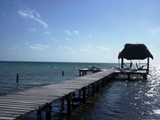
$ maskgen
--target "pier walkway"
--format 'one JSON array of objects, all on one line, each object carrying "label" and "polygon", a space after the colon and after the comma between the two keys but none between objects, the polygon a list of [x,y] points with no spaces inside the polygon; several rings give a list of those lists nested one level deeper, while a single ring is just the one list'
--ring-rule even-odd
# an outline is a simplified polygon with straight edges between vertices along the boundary
[{"label": "pier walkway", "polygon": [[37,115],[41,116],[40,115],[42,110],[46,112],[46,119],[51,119],[51,104],[58,100],[67,100],[67,116],[71,116],[71,104],[73,96],[76,91],[79,91],[80,94],[82,94],[82,99],[85,104],[86,100],[86,90],[88,86],[92,87],[91,91],[93,96],[96,91],[98,91],[99,87],[104,86],[106,82],[107,83],[112,79],[113,79],[116,69],[108,69],[110,70],[105,70],[101,72],[80,77],[75,78],[71,80],[67,80],[56,84],[53,84],[45,86],[38,87],[26,90],[27,91],[18,92],[14,94],[10,94],[5,96],[0,96],[0,120],[17,120],[26,116],[36,111],[37,111]]}]

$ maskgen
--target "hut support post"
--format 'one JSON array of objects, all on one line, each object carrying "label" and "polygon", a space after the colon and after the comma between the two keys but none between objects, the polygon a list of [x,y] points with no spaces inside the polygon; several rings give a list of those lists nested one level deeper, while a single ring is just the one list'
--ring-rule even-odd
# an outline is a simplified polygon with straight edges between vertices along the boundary
[{"label": "hut support post", "polygon": [[123,68],[124,60],[125,59],[121,58],[121,68]]},{"label": "hut support post", "polygon": [[147,71],[146,71],[148,75],[149,71],[149,56],[147,59]]}]

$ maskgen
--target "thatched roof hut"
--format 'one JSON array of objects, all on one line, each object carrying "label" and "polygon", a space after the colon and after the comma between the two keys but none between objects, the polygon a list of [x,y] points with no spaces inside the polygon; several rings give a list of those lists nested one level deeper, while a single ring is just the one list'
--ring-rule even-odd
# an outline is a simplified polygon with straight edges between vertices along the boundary
[{"label": "thatched roof hut", "polygon": [[[119,59],[121,59],[121,68],[124,68],[124,59],[131,60],[143,60],[147,58],[147,64],[146,62],[147,67],[146,69],[142,69],[142,70],[146,70],[147,73],[149,73],[149,58],[152,58],[153,60],[153,56],[148,49],[144,44],[125,44],[124,49],[119,53],[118,58]],[[131,69],[132,63],[131,61],[130,67]]]},{"label": "thatched roof hut", "polygon": [[123,58],[127,59],[128,60],[137,60],[135,59],[142,60],[150,57],[151,58],[153,59],[153,57],[149,50],[148,49],[144,44],[125,44],[125,46],[123,50],[119,53],[118,58],[118,59]]}]

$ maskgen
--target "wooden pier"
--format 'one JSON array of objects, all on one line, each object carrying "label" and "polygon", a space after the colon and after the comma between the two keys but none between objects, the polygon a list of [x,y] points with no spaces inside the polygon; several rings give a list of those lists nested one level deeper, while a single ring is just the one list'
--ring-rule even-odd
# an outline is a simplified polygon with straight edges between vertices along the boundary
[{"label": "wooden pier", "polygon": [[91,72],[94,73],[102,71],[102,69],[100,68],[94,67],[94,66],[90,68],[84,68],[79,70],[79,76],[82,76],[87,75],[87,72]]},{"label": "wooden pier", "polygon": [[142,76],[142,79],[147,80],[147,71],[143,71],[139,70],[138,71],[130,70],[118,71],[120,70],[114,72],[115,74],[115,76],[122,75],[127,75],[127,80],[131,80],[131,75],[138,75]]},{"label": "wooden pier", "polygon": [[49,120],[51,119],[51,114],[52,108],[51,104],[58,100],[62,100],[62,106],[64,105],[63,102],[65,99],[67,102],[67,117],[71,116],[72,109],[71,105],[74,98],[74,94],[78,91],[80,97],[84,104],[86,102],[87,94],[86,94],[88,86],[89,87],[91,87],[91,92],[93,96],[98,91],[100,87],[104,87],[105,85],[106,84],[112,80],[113,80],[116,69],[110,69],[108,70],[104,70],[104,71],[93,74],[88,75],[72,79],[73,80],[68,80],[55,84],[53,84],[45,86],[38,87],[26,90],[27,91],[18,92],[14,94],[10,94],[5,96],[0,96],[0,120],[17,120],[37,111],[37,116],[41,117],[41,112],[44,111],[46,112],[46,119]]}]

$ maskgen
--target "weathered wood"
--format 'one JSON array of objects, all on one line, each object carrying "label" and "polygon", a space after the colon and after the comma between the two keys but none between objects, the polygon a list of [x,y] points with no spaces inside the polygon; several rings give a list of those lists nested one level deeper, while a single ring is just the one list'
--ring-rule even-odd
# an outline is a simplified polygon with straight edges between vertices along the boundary
[{"label": "weathered wood", "polygon": [[148,75],[149,73],[149,56],[147,59],[147,71],[146,71]]},{"label": "weathered wood", "polygon": [[19,74],[17,72],[16,81],[17,82],[19,82]]},{"label": "weathered wood", "polygon": [[83,103],[86,103],[86,87],[85,87],[82,89],[83,93]]},{"label": "weathered wood", "polygon": [[14,117],[10,117],[0,116],[0,120],[14,120],[15,118]]},{"label": "weathered wood", "polygon": [[71,95],[69,95],[66,97],[67,101],[67,117],[70,117],[71,115],[71,109],[72,111],[71,106]]},{"label": "weathered wood", "polygon": [[122,57],[121,59],[121,68],[123,68],[124,63],[124,59]]},{"label": "weathered wood", "polygon": [[97,87],[96,92],[99,92],[99,81],[96,82]]},{"label": "weathered wood", "polygon": [[95,83],[93,83],[92,86],[92,96],[94,96],[95,92]]},{"label": "weathered wood", "polygon": [[[82,97],[84,104],[86,101],[86,87],[91,86],[92,86],[92,94],[93,96],[95,92],[94,87],[95,89],[95,83],[104,78],[105,78],[115,72],[117,70],[111,69],[101,72],[100,72],[93,74],[80,77],[72,79],[73,80],[68,80],[55,84],[48,85],[46,86],[38,87],[26,90],[26,91],[19,92],[12,94],[4,96],[0,96],[0,119],[2,119],[6,120],[10,119],[14,120],[15,119],[19,119],[28,115],[33,112],[37,111],[37,116],[40,115],[40,111],[46,110],[45,106],[52,104],[54,101],[66,98],[67,100],[67,115],[68,117],[71,116],[71,97],[72,93],[75,93],[75,91],[81,91],[82,89],[83,95],[83,99]],[[47,114],[46,112],[46,118],[49,119],[51,118],[50,113],[51,115],[51,110],[48,106],[49,110]]]},{"label": "weathered wood", "polygon": [[37,119],[35,120],[40,120],[42,116],[42,112],[41,111],[37,111]]},{"label": "weathered wood", "polygon": [[52,109],[51,105],[48,105],[44,107],[43,110],[44,111],[46,111],[46,120],[51,120],[51,109]]}]

